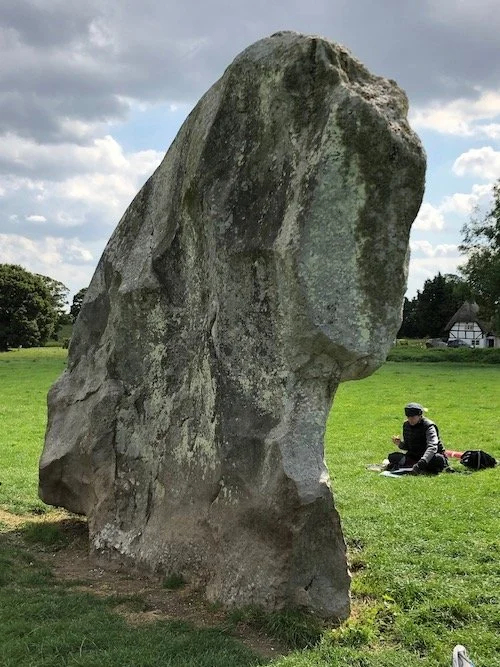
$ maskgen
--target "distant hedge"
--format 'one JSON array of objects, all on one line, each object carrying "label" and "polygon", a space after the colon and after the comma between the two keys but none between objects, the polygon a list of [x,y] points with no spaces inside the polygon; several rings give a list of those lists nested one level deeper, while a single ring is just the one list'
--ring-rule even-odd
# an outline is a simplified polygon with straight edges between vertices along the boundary
[{"label": "distant hedge", "polygon": [[387,358],[388,361],[401,362],[413,361],[418,362],[449,362],[470,363],[493,364],[500,364],[500,348],[430,348],[430,349],[415,347],[398,345],[392,348]]}]

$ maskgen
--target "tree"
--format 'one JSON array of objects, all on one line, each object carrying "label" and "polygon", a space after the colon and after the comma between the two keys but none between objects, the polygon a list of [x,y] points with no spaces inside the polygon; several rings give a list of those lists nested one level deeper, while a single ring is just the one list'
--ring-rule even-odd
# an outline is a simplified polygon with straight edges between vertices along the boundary
[{"label": "tree", "polygon": [[31,273],[17,265],[0,264],[0,350],[4,351],[11,347],[31,347],[44,345],[53,333],[58,319],[58,312],[54,304],[54,300],[46,281],[39,276]]},{"label": "tree", "polygon": [[34,274],[42,280],[48,289],[55,309],[59,312],[63,313],[68,302],[67,299],[69,290],[63,283],[52,278],[41,274]]},{"label": "tree", "polygon": [[69,290],[63,283],[52,278],[41,274],[36,274],[46,285],[50,293],[53,305],[58,314],[57,320],[53,334],[53,336],[57,341],[57,335],[61,328],[65,324],[70,324],[72,321],[69,313],[67,313],[65,309],[68,304],[67,298],[69,293]]},{"label": "tree", "polygon": [[88,288],[82,288],[74,295],[72,304],[70,310],[70,314],[74,323],[81,309],[84,297]]},{"label": "tree", "polygon": [[468,296],[468,287],[460,277],[452,274],[443,275],[439,273],[433,278],[425,281],[422,291],[418,291],[416,297],[410,301],[405,299],[403,311],[403,322],[398,337],[421,338],[427,337],[436,338],[441,337],[444,333],[444,327],[454,313]]},{"label": "tree", "polygon": [[490,211],[480,218],[478,210],[462,229],[463,241],[459,249],[467,258],[466,263],[460,267],[461,272],[465,277],[480,308],[481,316],[487,320],[491,320],[495,329],[500,332],[500,179],[493,187],[493,202]]},{"label": "tree", "polygon": [[401,327],[397,335],[398,338],[418,338],[418,330],[415,315],[417,301],[416,298],[410,300],[405,296],[403,307],[403,318]]},{"label": "tree", "polygon": [[444,327],[449,319],[460,305],[455,302],[453,298],[453,288],[442,274],[440,272],[432,279],[425,280],[422,292],[417,292],[417,303],[415,311],[415,317],[417,324],[419,337],[440,337],[444,332]]}]

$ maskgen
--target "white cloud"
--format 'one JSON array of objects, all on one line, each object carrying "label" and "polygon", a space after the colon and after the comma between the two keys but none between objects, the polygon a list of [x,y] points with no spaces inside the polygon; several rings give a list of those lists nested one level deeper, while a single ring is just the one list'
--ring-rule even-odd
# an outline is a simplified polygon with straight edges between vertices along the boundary
[{"label": "white cloud", "polygon": [[30,215],[26,216],[26,220],[29,222],[39,223],[43,223],[47,221],[46,217],[42,215],[38,215],[34,214],[36,215]]},{"label": "white cloud", "polygon": [[444,197],[438,209],[443,213],[450,213],[457,214],[461,216],[470,216],[477,207],[480,206],[490,199],[492,191],[491,184],[482,185],[474,184],[470,193],[456,193],[452,195]]},{"label": "white cloud", "polygon": [[421,207],[414,223],[413,224],[413,229],[429,231],[430,230],[441,230],[444,226],[444,218],[439,209],[429,203],[424,202]]},{"label": "white cloud", "polygon": [[433,245],[427,240],[410,240],[410,247],[412,252],[420,252],[425,256],[431,258],[437,258],[435,257],[446,258],[458,256],[458,249],[456,244],[443,244]]},{"label": "white cloud", "polygon": [[98,48],[107,50],[116,53],[118,51],[116,42],[111,29],[102,19],[94,19],[89,26],[89,40],[91,44]]},{"label": "white cloud", "polygon": [[112,136],[96,139],[88,146],[69,144],[54,146],[40,146],[33,141],[11,136],[5,146],[0,146],[0,156],[14,160],[18,158],[24,163],[29,164],[36,173],[46,177],[35,180],[26,175],[10,175],[1,179],[0,185],[5,190],[4,205],[4,224],[0,223],[0,231],[12,231],[12,223],[16,223],[19,234],[29,234],[28,230],[22,227],[22,221],[31,225],[32,230],[41,223],[51,222],[47,232],[55,236],[64,235],[69,228],[87,227],[87,231],[81,230],[78,234],[109,236],[109,228],[117,224],[128,204],[161,161],[164,152],[149,150],[127,153]]},{"label": "white cloud", "polygon": [[94,256],[91,251],[86,248],[82,247],[79,243],[75,242],[67,244],[67,252],[68,260],[74,263],[85,263],[94,262]]},{"label": "white cloud", "polygon": [[59,240],[50,238],[46,239],[42,242],[37,242],[27,238],[16,235],[6,235],[2,234],[0,237],[1,242],[0,259],[2,263],[27,263],[31,265],[46,266],[57,264],[61,259],[60,248],[61,244]]},{"label": "white cloud", "polygon": [[44,181],[51,180],[59,180],[70,174],[95,172],[106,173],[120,171],[144,174],[151,170],[160,160],[163,155],[153,150],[140,151],[134,154],[126,155],[118,142],[110,135],[95,139],[88,145],[84,146],[72,143],[50,144],[41,144],[31,139],[27,139],[13,134],[9,134],[2,137],[0,144],[0,163],[10,167],[13,171],[28,177],[34,173],[39,174]]},{"label": "white cloud", "polygon": [[43,182],[40,180],[36,180],[29,178],[16,176],[18,175],[9,174],[4,176],[0,176],[0,187],[4,189],[5,196],[14,194],[19,191],[23,190],[30,193],[30,196],[35,196],[37,197],[42,194],[44,189]]},{"label": "white cloud", "polygon": [[415,275],[419,276],[419,282],[434,277],[439,273],[443,274],[452,273],[456,273],[459,265],[463,263],[463,257],[457,253],[456,255],[428,257],[421,258],[417,257],[411,260],[411,268]]},{"label": "white cloud", "polygon": [[107,124],[100,122],[94,122],[92,123],[73,118],[63,118],[59,121],[63,136],[71,137],[72,142],[89,143],[97,136],[104,134],[107,127]]},{"label": "white cloud", "polygon": [[80,263],[87,263],[93,260],[93,253],[82,245],[78,239],[69,239],[49,237],[37,241],[15,234],[0,234],[0,263],[17,263],[42,264],[46,266],[64,263],[69,255],[79,258]]},{"label": "white cloud", "polygon": [[[457,193],[444,197],[438,205],[434,205],[424,202],[412,230],[410,245],[411,252],[407,294],[408,298],[412,298],[427,279],[431,279],[439,273],[444,274],[450,273],[454,274],[458,273],[458,268],[464,261],[464,257],[458,250],[459,239],[456,239],[458,229],[474,211],[476,207],[482,208],[489,204],[492,190],[492,184],[473,184],[470,193]],[[445,239],[453,242],[433,242],[433,238]],[[457,216],[458,220],[449,221],[448,216]],[[427,238],[422,238],[422,232],[426,233]]]},{"label": "white cloud", "polygon": [[426,280],[434,278],[438,273],[445,274],[456,274],[458,271],[458,266],[463,263],[463,256],[458,253],[458,251],[454,252],[452,248],[447,246],[438,246],[434,247],[429,244],[430,247],[424,247],[425,257],[411,255],[410,261],[408,285],[406,296],[409,298],[415,297],[417,291],[422,289],[423,284]]},{"label": "white cloud", "polygon": [[476,132],[475,134],[479,136],[483,136],[487,138],[495,141],[500,139],[500,123],[493,123],[491,124],[484,124],[476,127]]},{"label": "white cloud", "polygon": [[500,177],[500,151],[496,151],[490,146],[486,146],[479,149],[471,149],[458,157],[453,166],[453,171],[456,175],[461,176],[471,175],[494,181]]},{"label": "white cloud", "polygon": [[0,184],[5,190],[0,218],[0,262],[20,264],[31,271],[48,275],[63,282],[74,292],[88,284],[98,260],[113,228],[118,222],[131,200],[162,159],[163,152],[152,150],[128,152],[110,135],[93,140],[88,146],[66,144],[57,146],[39,145],[33,141],[11,136],[5,146],[0,146],[0,153],[4,158],[17,159],[29,165],[36,165],[37,179],[32,178],[27,174],[2,177]]},{"label": "white cloud", "polygon": [[115,225],[132,199],[144,182],[151,174],[158,165],[163,157],[163,153],[151,150],[125,155],[117,142],[110,138],[111,142],[101,145],[107,149],[111,147],[110,162],[102,165],[102,169],[85,174],[73,176],[55,185],[50,196],[58,199],[61,203],[67,200],[78,206],[81,215],[75,218],[61,213],[58,218],[61,223],[70,225],[81,224],[82,218],[88,212],[97,209],[107,218],[110,224]]},{"label": "white cloud", "polygon": [[415,108],[410,112],[411,125],[417,129],[429,129],[441,133],[464,137],[485,137],[497,140],[500,136],[500,123],[496,122],[485,123],[482,121],[490,121],[500,118],[500,90],[488,90],[486,91],[478,91],[478,97],[474,100],[467,98],[460,98],[445,103],[435,101],[425,107]]},{"label": "white cloud", "polygon": [[77,238],[68,239],[52,237],[36,240],[15,234],[0,234],[0,263],[18,264],[33,272],[49,276],[64,283],[73,294],[83,287],[88,285],[95,269],[96,259],[102,253],[104,242],[84,244]]}]

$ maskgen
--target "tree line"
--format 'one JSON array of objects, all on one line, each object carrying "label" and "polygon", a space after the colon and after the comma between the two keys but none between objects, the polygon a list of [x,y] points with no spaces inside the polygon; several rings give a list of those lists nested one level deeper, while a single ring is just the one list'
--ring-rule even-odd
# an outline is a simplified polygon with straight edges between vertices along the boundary
[{"label": "tree line", "polygon": [[51,338],[56,338],[63,325],[74,322],[79,312],[86,288],[79,291],[74,297],[69,313],[67,311],[69,289],[63,283],[48,276],[29,272],[19,265],[0,264],[0,351],[6,351],[10,348],[19,347],[37,347],[45,345]]},{"label": "tree line", "polygon": [[[459,248],[465,260],[460,269],[460,275],[438,273],[433,279],[426,280],[422,290],[411,300],[405,298],[403,308],[403,321],[398,336],[412,338],[443,337],[445,325],[465,300],[475,300],[479,306],[481,318],[490,323],[493,330],[500,334],[500,179],[494,186],[492,207],[484,216],[476,212],[462,230],[463,240]],[[63,325],[76,321],[87,288],[82,288],[74,297],[68,314],[66,309],[69,290],[64,284],[47,276],[31,273],[18,265],[0,264],[0,352],[12,347],[30,347],[43,346],[50,339],[57,335]]]},{"label": "tree line", "polygon": [[403,309],[403,322],[397,337],[420,338],[438,338],[443,336],[445,326],[465,300],[474,301],[479,305],[481,319],[490,325],[493,331],[500,334],[500,179],[493,187],[493,202],[491,208],[485,215],[480,215],[477,210],[462,230],[463,240],[459,247],[460,252],[464,255],[464,263],[460,268],[460,275],[440,274],[424,283],[423,290],[417,292],[417,296],[411,300],[405,299]]},{"label": "tree line", "polygon": [[417,291],[417,296],[410,300],[405,297],[403,307],[403,319],[401,327],[398,333],[398,338],[439,338],[445,335],[444,328],[452,316],[465,301],[474,298],[465,280],[459,276],[452,274],[444,274],[439,273],[433,278],[425,281],[422,291]]}]

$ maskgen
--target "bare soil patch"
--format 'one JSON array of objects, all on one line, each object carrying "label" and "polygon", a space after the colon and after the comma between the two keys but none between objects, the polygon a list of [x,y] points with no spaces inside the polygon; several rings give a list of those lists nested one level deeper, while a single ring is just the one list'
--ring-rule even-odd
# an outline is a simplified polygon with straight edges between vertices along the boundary
[{"label": "bare soil patch", "polygon": [[38,557],[50,566],[57,580],[66,583],[72,590],[90,593],[99,596],[113,597],[118,599],[115,609],[130,625],[137,626],[164,620],[179,620],[187,622],[198,628],[222,628],[257,654],[270,660],[290,651],[274,639],[244,623],[233,624],[229,621],[227,611],[207,602],[199,591],[187,584],[176,590],[164,589],[161,581],[157,578],[128,573],[109,565],[97,564],[89,554],[87,525],[85,520],[62,511],[41,515],[19,516],[0,510],[0,523],[7,527],[11,539],[22,542],[22,525],[34,522],[45,522],[57,526],[66,539],[63,546],[52,546],[30,545],[30,550],[35,551]]}]

